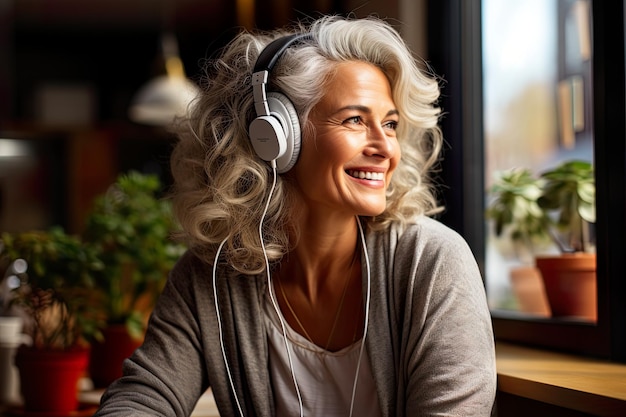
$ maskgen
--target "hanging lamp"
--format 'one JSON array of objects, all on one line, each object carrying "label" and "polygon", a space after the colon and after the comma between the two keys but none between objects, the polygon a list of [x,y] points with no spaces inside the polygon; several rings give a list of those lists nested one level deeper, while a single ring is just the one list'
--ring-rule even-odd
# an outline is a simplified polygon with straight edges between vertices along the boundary
[{"label": "hanging lamp", "polygon": [[150,80],[138,91],[132,100],[129,110],[129,116],[131,120],[138,123],[159,126],[169,126],[175,118],[186,114],[199,92],[199,88],[186,77],[182,61],[178,52],[178,46],[175,34],[166,31],[162,36],[161,44],[163,56],[165,63],[165,73]]}]

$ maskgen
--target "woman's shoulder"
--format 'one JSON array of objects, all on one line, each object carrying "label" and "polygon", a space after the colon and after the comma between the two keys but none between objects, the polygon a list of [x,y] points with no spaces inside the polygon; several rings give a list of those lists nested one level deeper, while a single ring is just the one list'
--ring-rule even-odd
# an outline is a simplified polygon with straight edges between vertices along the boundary
[{"label": "woman's shoulder", "polygon": [[371,238],[379,241],[382,239],[387,241],[394,246],[407,244],[419,248],[439,249],[443,250],[447,248],[451,249],[468,246],[464,238],[456,231],[436,219],[425,216],[421,216],[408,223],[393,222],[385,229],[373,232]]},{"label": "woman's shoulder", "polygon": [[435,218],[426,216],[420,216],[405,226],[406,232],[409,233],[419,233],[424,236],[429,237],[433,236],[442,239],[446,239],[455,240],[462,239],[459,233]]},{"label": "woman's shoulder", "polygon": [[244,275],[237,271],[227,264],[220,262],[215,270],[213,263],[200,256],[193,251],[187,250],[179,259],[170,273],[168,281],[180,290],[185,292],[189,291],[208,292],[212,293],[214,284],[218,288],[227,286],[233,292],[249,291],[251,287],[257,286],[258,276],[250,276]]},{"label": "woman's shoulder", "polygon": [[196,254],[191,250],[186,250],[181,256],[176,263],[172,271],[172,275],[181,275],[188,276],[197,274],[201,270],[205,271],[211,268],[211,265],[208,264],[203,260]]},{"label": "woman's shoulder", "polygon": [[467,243],[459,233],[435,219],[427,217],[422,217],[408,224],[394,223],[384,230],[373,233],[367,243],[371,258],[376,260],[378,266],[385,275],[391,274],[395,276],[404,275],[409,276],[418,270],[430,277],[445,275],[454,276],[465,274],[472,268],[472,272],[477,272],[475,256]]}]

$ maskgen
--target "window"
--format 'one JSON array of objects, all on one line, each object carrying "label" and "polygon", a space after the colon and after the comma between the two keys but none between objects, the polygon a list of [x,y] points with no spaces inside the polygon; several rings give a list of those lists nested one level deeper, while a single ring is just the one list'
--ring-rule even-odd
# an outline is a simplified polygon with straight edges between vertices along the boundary
[{"label": "window", "polygon": [[[536,203],[540,189],[540,174],[565,162],[577,160],[593,163],[591,58],[590,13],[590,0],[484,0],[482,4],[483,133],[486,204],[498,217],[515,211],[519,221],[507,224],[496,234],[494,218],[487,218],[486,231],[485,274],[490,305],[494,309],[543,317],[571,315],[594,322],[597,311],[596,305],[595,270],[596,266],[593,233],[584,234],[590,269],[577,278],[568,271],[564,282],[570,284],[576,280],[587,286],[576,300],[579,304],[574,312],[550,307],[552,295],[534,264],[537,256],[562,258],[561,251],[570,250],[569,235],[555,236],[556,227],[550,227],[551,236],[544,233],[547,229],[537,225],[543,212]],[[505,189],[505,194],[490,193],[494,184]],[[574,285],[568,285],[568,296],[576,295]],[[521,176],[521,170],[526,170],[528,175]],[[553,237],[557,239],[560,246],[555,245]],[[582,231],[592,232],[591,226]]]},{"label": "window", "polygon": [[[441,123],[448,145],[443,166],[442,181],[448,186],[441,197],[448,208],[442,220],[463,234],[472,247],[482,269],[492,304],[492,315],[497,338],[590,355],[626,362],[626,171],[624,37],[624,1],[610,2],[587,0],[518,1],[474,0],[431,0],[429,4],[429,60],[435,72],[444,76],[442,106],[446,116]],[[522,136],[506,146],[519,147],[531,126],[534,138],[544,136],[549,139],[533,146],[500,152],[504,157],[503,168],[513,153],[522,163],[544,165],[573,155],[593,161],[595,169],[597,220],[595,226],[597,261],[597,320],[575,320],[518,313],[519,307],[510,303],[511,297],[497,285],[506,286],[506,270],[494,268],[490,232],[485,221],[488,175],[495,167],[491,152],[495,152],[492,134],[496,120],[489,118],[493,107],[501,111],[506,108],[492,93],[492,84],[496,78],[491,72],[494,43],[496,59],[508,64],[506,81],[518,92],[524,80],[542,88],[530,89],[525,99],[535,100],[533,106],[522,111],[510,104],[510,124],[519,128],[511,134]],[[579,103],[588,102],[580,108],[584,123],[575,124],[571,119],[564,125],[560,114],[563,104]],[[492,34],[482,19],[492,17],[494,9],[501,14],[496,23],[504,26]],[[514,19],[519,19],[530,12],[531,21],[516,28]],[[515,47],[511,40],[520,37],[528,43]],[[587,34],[579,29],[584,25],[585,7],[587,11]],[[533,68],[515,68],[522,63],[531,64]],[[519,10],[518,6],[538,8],[533,10]],[[506,45],[497,45],[495,41],[507,41]],[[550,89],[558,94],[547,95]],[[507,92],[501,87],[500,96]]]}]

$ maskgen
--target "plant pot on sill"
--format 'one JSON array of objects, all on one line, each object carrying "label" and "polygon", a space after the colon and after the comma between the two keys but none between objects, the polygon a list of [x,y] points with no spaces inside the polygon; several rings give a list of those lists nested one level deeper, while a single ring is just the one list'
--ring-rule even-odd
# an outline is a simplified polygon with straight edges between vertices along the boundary
[{"label": "plant pot on sill", "polygon": [[553,317],[564,317],[581,318],[593,321],[597,321],[597,293],[596,270],[596,255],[591,253],[574,253],[555,256],[542,256],[536,258],[536,266],[540,270]]},{"label": "plant pot on sill", "polygon": [[519,304],[520,311],[542,317],[550,317],[551,313],[549,304],[541,274],[537,268],[532,266],[521,266],[510,269],[510,279],[514,294]]},{"label": "plant pot on sill", "polygon": [[79,405],[78,396],[78,382],[86,373],[89,357],[89,348],[73,348],[65,350],[57,349],[44,349],[22,346],[16,352],[15,363],[19,371],[21,392],[24,402],[24,411],[28,413],[40,413],[48,415],[52,414],[57,415],[69,414],[77,410]]},{"label": "plant pot on sill", "polygon": [[124,324],[110,325],[102,330],[104,340],[101,342],[96,342],[92,343],[90,360],[89,365],[89,373],[95,388],[105,388],[114,381],[122,376],[122,364],[125,359],[129,357],[142,342],[131,337]]}]

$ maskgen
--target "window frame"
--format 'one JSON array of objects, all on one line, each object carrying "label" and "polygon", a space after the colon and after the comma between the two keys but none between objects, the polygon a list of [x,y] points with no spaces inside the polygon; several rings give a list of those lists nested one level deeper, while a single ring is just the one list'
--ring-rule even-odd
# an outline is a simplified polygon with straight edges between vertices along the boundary
[{"label": "window frame", "polygon": [[[626,124],[625,63],[624,0],[615,1],[591,0],[593,59],[593,105],[594,163],[596,172],[598,316],[597,323],[570,322],[553,318],[534,318],[497,311],[491,312],[496,339],[626,362],[626,167]],[[462,234],[473,249],[479,265],[484,272],[485,244],[484,197],[482,95],[481,0],[428,0],[428,59],[435,73],[444,77],[441,105],[446,115],[442,121],[442,129],[449,145],[445,152],[440,181],[446,185],[441,197],[447,209],[441,220]]]}]

